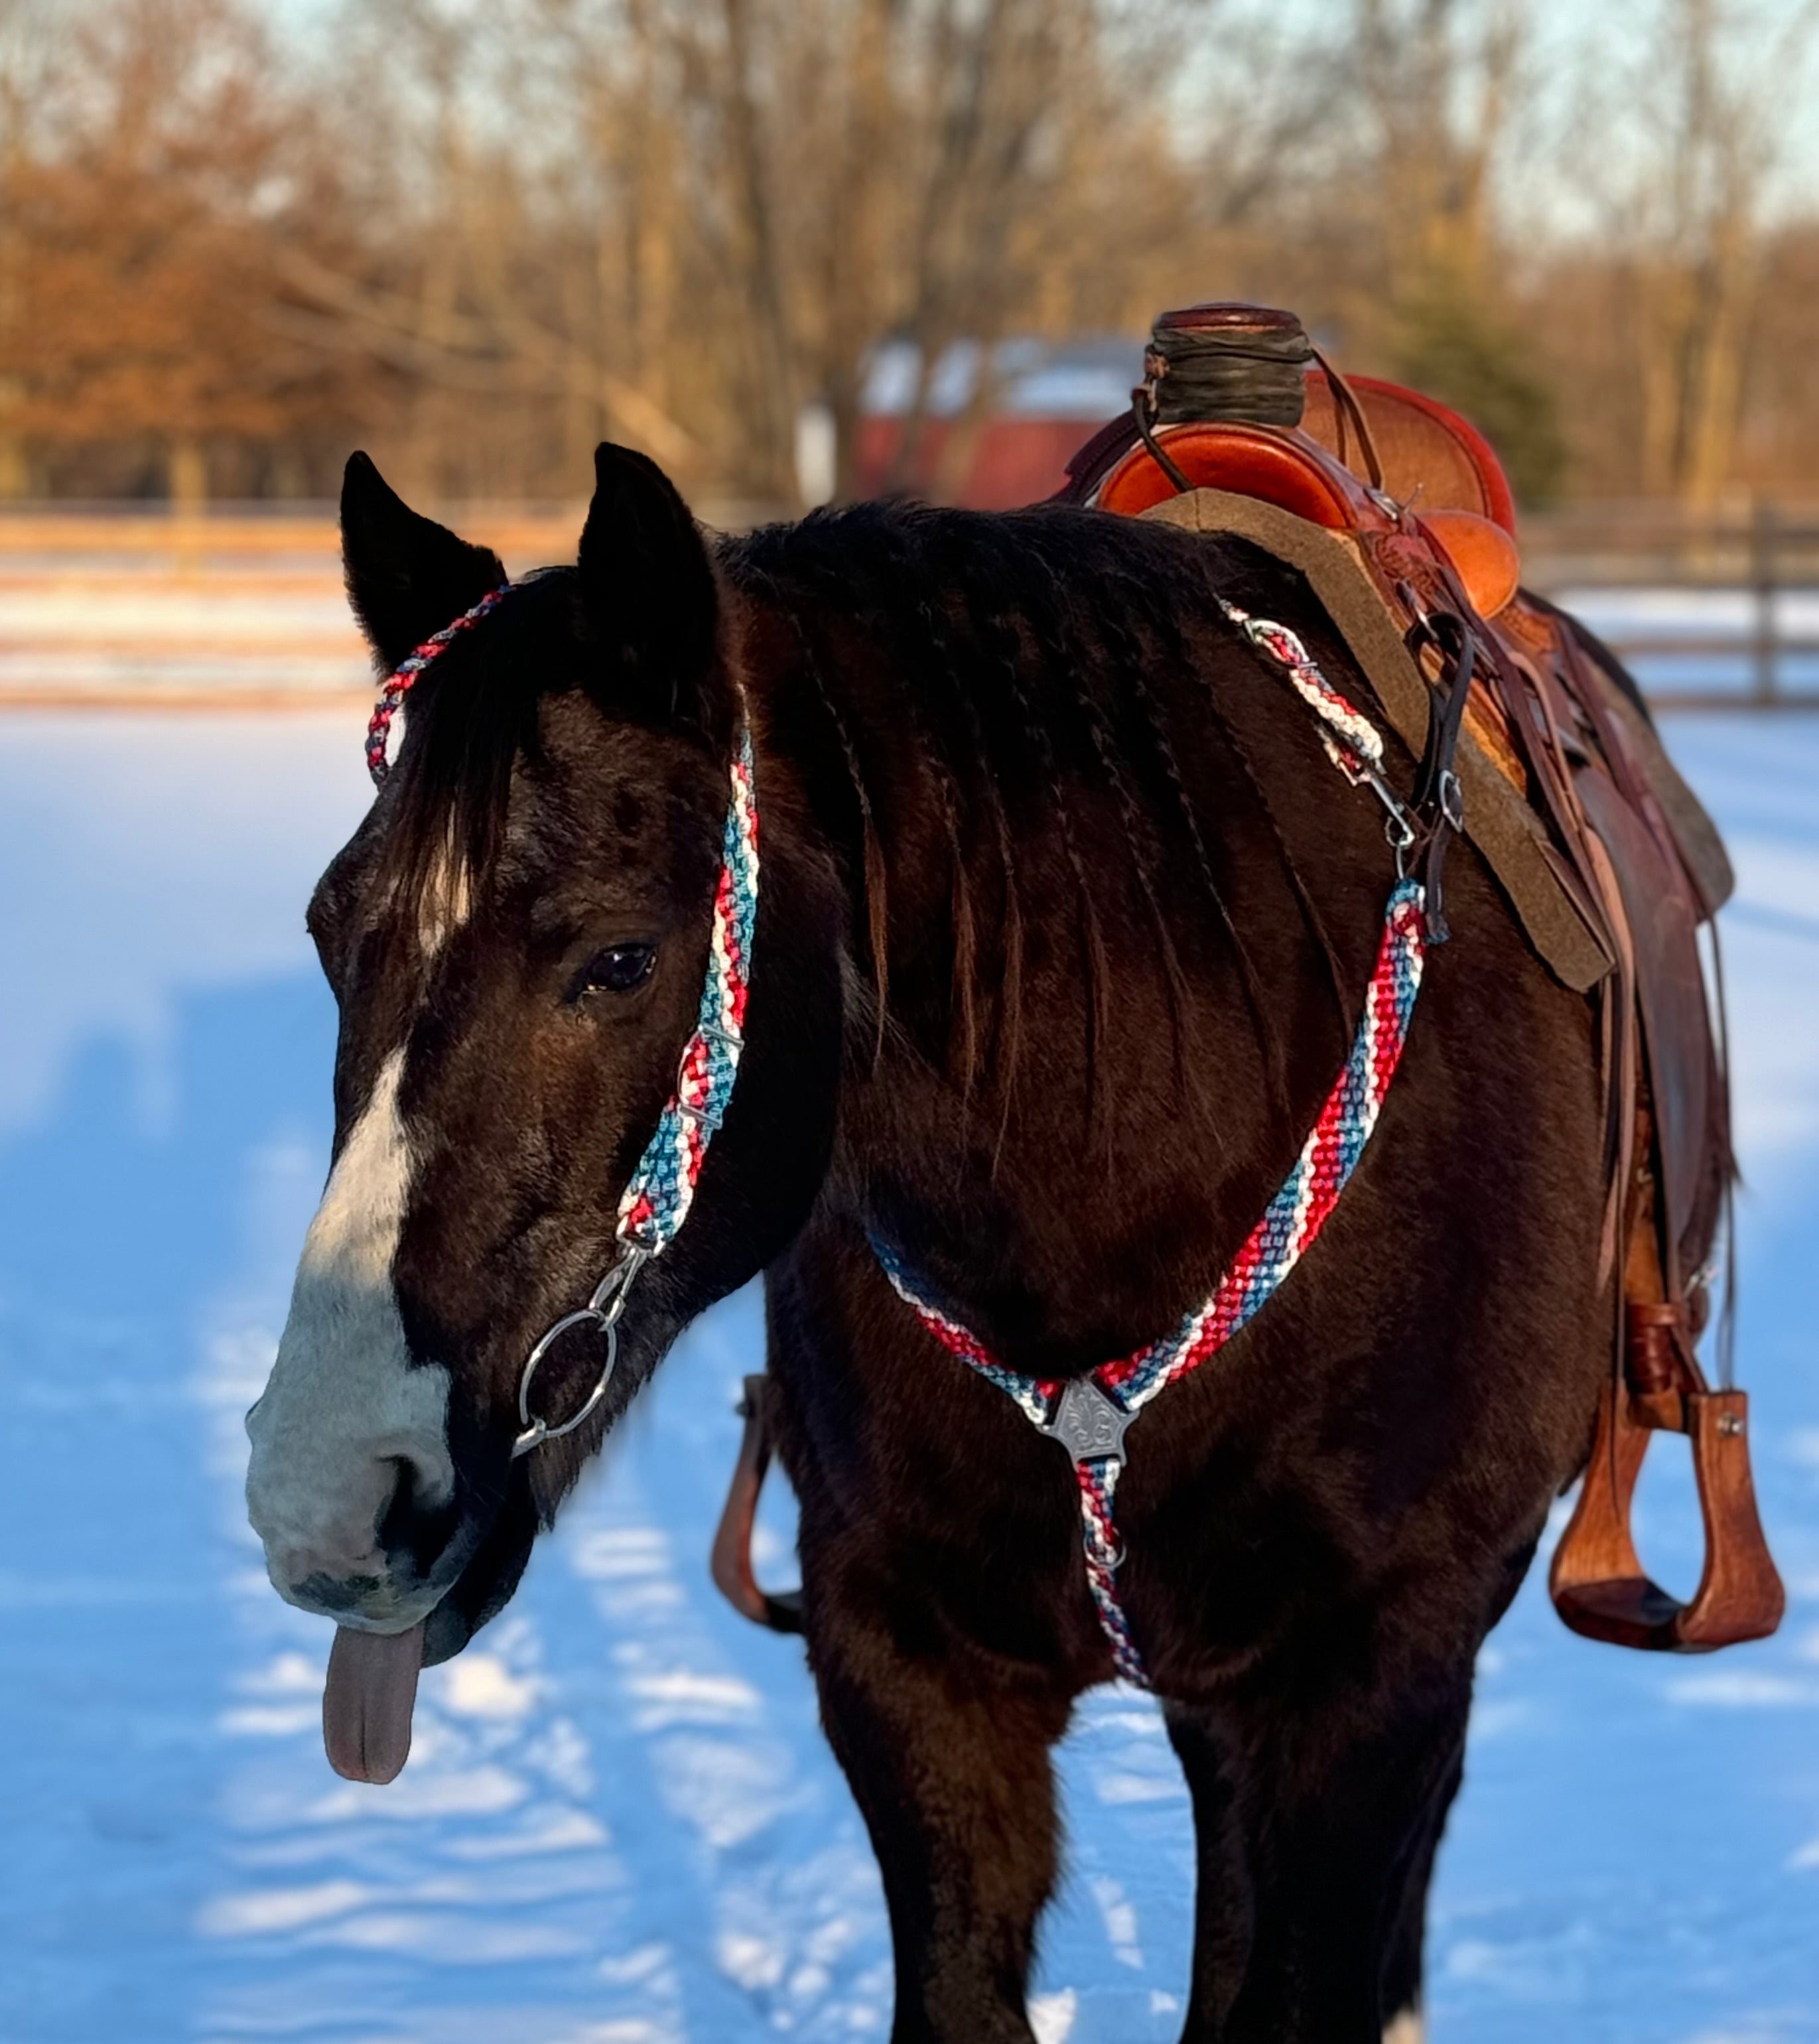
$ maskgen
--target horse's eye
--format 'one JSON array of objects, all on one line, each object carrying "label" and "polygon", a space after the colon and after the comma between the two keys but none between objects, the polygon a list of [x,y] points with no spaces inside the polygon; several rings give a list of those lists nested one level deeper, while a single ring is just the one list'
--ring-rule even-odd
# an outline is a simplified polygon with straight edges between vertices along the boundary
[{"label": "horse's eye", "polygon": [[577,986],[578,994],[598,991],[624,994],[634,990],[648,978],[657,959],[654,945],[635,942],[612,945],[598,952],[581,974]]}]

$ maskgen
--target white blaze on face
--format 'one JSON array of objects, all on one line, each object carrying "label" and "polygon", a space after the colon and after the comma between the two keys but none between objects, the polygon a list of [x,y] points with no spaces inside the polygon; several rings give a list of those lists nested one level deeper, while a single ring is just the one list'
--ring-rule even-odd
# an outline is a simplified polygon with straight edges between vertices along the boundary
[{"label": "white blaze on face", "polygon": [[450,1377],[443,1365],[414,1363],[409,1354],[391,1276],[411,1178],[411,1156],[397,1105],[404,1053],[386,1058],[366,1106],[344,1143],[305,1242],[287,1320],[270,1381],[247,1421],[252,1447],[248,1481],[248,1516],[266,1546],[268,1570],[279,1593],[307,1606],[318,1600],[306,1584],[363,1584],[357,1600],[335,1615],[388,1631],[411,1622],[436,1601],[436,1593],[416,1585],[391,1586],[377,1536],[378,1523],[405,1473],[424,1505],[447,1504],[455,1485],[447,1427]]}]

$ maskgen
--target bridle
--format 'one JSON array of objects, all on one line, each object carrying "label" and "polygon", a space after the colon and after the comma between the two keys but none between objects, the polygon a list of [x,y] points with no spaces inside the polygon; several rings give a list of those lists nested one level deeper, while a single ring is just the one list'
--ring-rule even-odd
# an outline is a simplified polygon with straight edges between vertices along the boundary
[{"label": "bridle", "polygon": [[[709,961],[696,1025],[682,1054],[675,1089],[620,1198],[616,1230],[619,1252],[585,1305],[556,1320],[530,1349],[520,1377],[517,1404],[521,1430],[512,1449],[514,1459],[580,1427],[603,1401],[617,1364],[619,1323],[635,1279],[673,1243],[689,1212],[708,1150],[731,1102],[742,1052],[759,878],[758,824],[750,726],[742,701],[739,733],[730,771],[731,795],[723,829],[722,862],[715,892]],[[599,1377],[579,1410],[558,1425],[533,1416],[529,1399],[535,1374],[555,1343],[567,1332],[592,1324],[605,1339],[608,1351]]]},{"label": "bridle", "polygon": [[[681,1054],[676,1086],[620,1199],[615,1233],[616,1254],[585,1304],[555,1320],[531,1347],[520,1374],[517,1403],[520,1427],[511,1451],[514,1460],[580,1427],[601,1406],[617,1366],[620,1323],[635,1280],[673,1242],[689,1212],[708,1151],[730,1105],[742,1054],[759,880],[758,821],[750,723],[742,692],[720,866],[715,889],[708,965],[695,1026]],[[558,1424],[533,1414],[530,1397],[536,1372],[564,1335],[590,1326],[605,1340],[606,1356],[593,1386],[578,1410]],[[447,647],[485,616],[514,586],[508,584],[490,592],[468,612],[416,647],[386,681],[368,728],[366,755],[375,786],[385,782],[389,729],[405,695]]]}]

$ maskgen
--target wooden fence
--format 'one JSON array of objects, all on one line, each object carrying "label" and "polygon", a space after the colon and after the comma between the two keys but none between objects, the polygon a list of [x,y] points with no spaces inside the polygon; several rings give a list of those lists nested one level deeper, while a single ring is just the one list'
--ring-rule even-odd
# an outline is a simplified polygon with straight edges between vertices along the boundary
[{"label": "wooden fence", "polygon": [[[1589,506],[1523,521],[1524,580],[1550,597],[1575,598],[1596,625],[1599,591],[1665,592],[1731,599],[1702,620],[1695,602],[1685,629],[1666,630],[1643,619],[1615,623],[1602,634],[1625,661],[1640,668],[1652,699],[1666,706],[1819,707],[1819,503],[1793,504],[1761,498],[1714,513],[1690,513],[1664,505]],[[1736,674],[1734,686],[1675,679],[1672,670],[1690,667]]]},{"label": "wooden fence", "polygon": [[[332,509],[222,507],[200,517],[178,518],[135,507],[37,507],[0,512],[0,705],[271,706],[323,701],[370,689],[370,667],[344,606]],[[1548,595],[1566,598],[1637,672],[1659,703],[1769,707],[1819,706],[1819,505],[1756,501],[1704,517],[1653,505],[1587,506],[1524,521],[1525,579]],[[445,513],[466,534],[493,545],[515,573],[540,562],[572,559],[582,506],[481,505]],[[750,507],[717,506],[711,522],[732,528],[753,518]]]}]

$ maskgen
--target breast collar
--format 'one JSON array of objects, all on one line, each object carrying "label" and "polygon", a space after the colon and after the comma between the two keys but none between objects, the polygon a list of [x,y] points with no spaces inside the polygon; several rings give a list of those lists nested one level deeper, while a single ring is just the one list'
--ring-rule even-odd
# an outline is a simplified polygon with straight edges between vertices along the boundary
[{"label": "breast collar", "polygon": [[1259,650],[1281,667],[1296,694],[1314,712],[1327,755],[1350,782],[1370,788],[1383,804],[1396,868],[1360,1025],[1346,1059],[1287,1179],[1210,1295],[1165,1337],[1076,1378],[1044,1379],[1011,1368],[921,1289],[898,1250],[874,1235],[871,1247],[890,1284],[936,1343],[1009,1396],[1030,1422],[1067,1450],[1078,1489],[1087,1581],[1119,1674],[1146,1689],[1150,1679],[1119,1595],[1118,1573],[1124,1555],[1114,1518],[1116,1486],[1126,1459],[1126,1435],[1140,1411],[1165,1389],[1203,1366],[1262,1308],[1312,1246],[1337,1204],[1374,1130],[1403,1053],[1429,944],[1441,939],[1429,924],[1427,885],[1407,870],[1411,852],[1433,850],[1460,822],[1452,759],[1470,663],[1456,664],[1450,692],[1433,697],[1429,759],[1423,782],[1433,789],[1431,802],[1404,805],[1383,779],[1383,744],[1376,728],[1331,686],[1295,632],[1223,602],[1225,614]]}]

